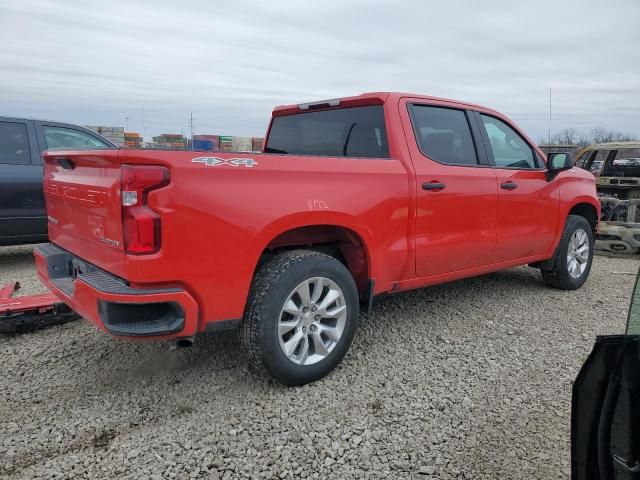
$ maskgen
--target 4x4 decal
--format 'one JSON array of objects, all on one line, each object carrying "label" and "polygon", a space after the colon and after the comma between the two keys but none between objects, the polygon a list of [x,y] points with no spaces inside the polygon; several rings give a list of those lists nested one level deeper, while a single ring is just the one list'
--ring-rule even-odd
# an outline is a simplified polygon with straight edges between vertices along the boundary
[{"label": "4x4 decal", "polygon": [[236,167],[242,166],[244,167],[251,168],[258,165],[258,162],[250,158],[233,158],[225,159],[217,157],[197,157],[192,159],[192,163],[202,163],[208,166],[215,166],[226,165]]}]

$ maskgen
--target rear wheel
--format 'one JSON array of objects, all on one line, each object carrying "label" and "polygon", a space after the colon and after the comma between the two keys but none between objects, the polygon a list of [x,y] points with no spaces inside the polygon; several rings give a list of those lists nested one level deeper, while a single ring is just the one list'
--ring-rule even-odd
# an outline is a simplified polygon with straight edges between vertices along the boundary
[{"label": "rear wheel", "polygon": [[264,264],[257,273],[253,283],[242,329],[244,342],[252,359],[257,366],[284,383],[292,385],[306,384],[323,377],[338,365],[346,353],[353,339],[358,319],[358,295],[352,276],[342,263],[330,256],[314,251],[298,250],[281,254]]},{"label": "rear wheel", "polygon": [[566,225],[553,262],[550,269],[541,269],[544,282],[553,287],[568,290],[573,290],[582,286],[588,277],[593,260],[594,242],[591,226],[583,216],[570,215],[567,219]]}]

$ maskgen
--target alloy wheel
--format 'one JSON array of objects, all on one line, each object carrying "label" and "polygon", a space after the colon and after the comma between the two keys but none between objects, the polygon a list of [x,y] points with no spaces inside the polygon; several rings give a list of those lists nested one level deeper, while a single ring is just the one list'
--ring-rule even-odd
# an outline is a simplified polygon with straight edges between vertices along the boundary
[{"label": "alloy wheel", "polygon": [[302,282],[288,295],[281,310],[277,326],[279,342],[283,353],[290,361],[299,365],[309,365],[319,362],[328,356],[339,342],[344,331],[347,318],[347,307],[344,294],[339,286],[330,279],[323,277],[313,277]]}]

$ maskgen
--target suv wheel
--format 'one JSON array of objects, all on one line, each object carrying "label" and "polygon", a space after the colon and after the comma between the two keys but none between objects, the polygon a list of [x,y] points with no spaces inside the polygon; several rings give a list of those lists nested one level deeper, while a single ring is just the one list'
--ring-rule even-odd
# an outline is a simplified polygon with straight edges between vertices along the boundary
[{"label": "suv wheel", "polygon": [[580,216],[570,215],[567,220],[563,234],[557,249],[554,261],[550,270],[541,270],[545,283],[553,287],[568,290],[573,290],[582,286],[588,277],[592,264],[594,248],[594,241],[591,226],[585,218]]},{"label": "suv wheel", "polygon": [[342,263],[330,256],[314,251],[298,250],[284,253],[273,258],[259,269],[253,282],[242,331],[244,342],[254,363],[285,384],[302,385],[324,377],[338,365],[351,345],[358,319],[358,299],[357,290],[352,276]]}]

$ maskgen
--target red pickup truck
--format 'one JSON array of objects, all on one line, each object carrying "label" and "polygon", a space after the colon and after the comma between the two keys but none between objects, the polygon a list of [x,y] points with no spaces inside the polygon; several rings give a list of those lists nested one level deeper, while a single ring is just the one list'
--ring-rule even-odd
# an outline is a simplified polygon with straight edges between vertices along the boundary
[{"label": "red pickup truck", "polygon": [[546,284],[565,289],[580,288],[589,274],[600,207],[592,174],[574,167],[566,154],[550,154],[548,159],[505,115],[477,105],[431,97],[396,93],[369,93],[360,96],[274,108],[262,153],[120,150],[57,151],[45,153],[45,193],[51,243],[36,249],[37,270],[43,282],[76,312],[115,336],[192,342],[198,333],[239,327],[252,360],[271,375],[288,384],[303,384],[323,377],[340,362],[353,340],[360,307],[369,308],[374,295],[408,290],[526,264],[539,268]]}]

